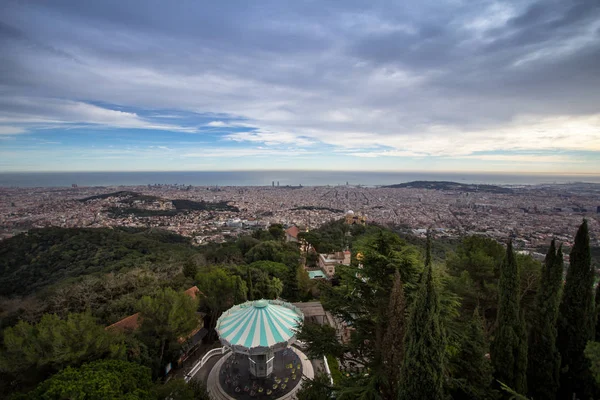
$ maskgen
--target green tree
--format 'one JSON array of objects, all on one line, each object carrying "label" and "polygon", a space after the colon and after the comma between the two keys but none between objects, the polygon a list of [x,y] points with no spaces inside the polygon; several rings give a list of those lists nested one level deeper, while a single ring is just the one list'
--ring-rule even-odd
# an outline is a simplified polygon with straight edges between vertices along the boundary
[{"label": "green tree", "polygon": [[289,267],[294,267],[299,264],[300,258],[300,253],[298,247],[293,244],[271,240],[260,243],[247,252],[245,258],[247,263],[252,263],[258,261],[271,261],[285,264]]},{"label": "green tree", "polygon": [[317,252],[313,250],[309,250],[307,253],[306,258],[306,265],[309,267],[316,267],[318,262],[318,257],[319,257]]},{"label": "green tree", "polygon": [[589,360],[590,364],[590,370],[593,377],[597,385],[600,386],[600,343],[592,341],[588,342],[584,351],[584,356]]},{"label": "green tree", "polygon": [[206,385],[202,382],[198,380],[192,380],[187,383],[182,379],[172,379],[164,384],[160,383],[156,384],[153,391],[156,400],[163,400],[167,399],[172,400],[210,400],[207,390]]},{"label": "green tree", "polygon": [[390,296],[388,311],[387,326],[383,338],[382,347],[383,371],[384,369],[386,383],[384,386],[387,398],[396,399],[398,395],[399,390],[398,386],[400,377],[400,369],[404,356],[404,338],[406,318],[406,302],[401,277],[397,270],[394,275],[394,282]]},{"label": "green tree", "polygon": [[284,240],[285,236],[285,231],[282,225],[280,224],[271,224],[268,229],[268,231],[274,239],[280,241]]},{"label": "green tree", "polygon": [[313,323],[304,323],[300,328],[297,336],[299,340],[307,344],[307,354],[314,358],[321,358],[326,355],[332,355],[335,357],[341,357],[346,350],[345,346],[338,340],[336,329],[326,324],[322,325]]},{"label": "green tree", "polygon": [[212,268],[207,271],[199,272],[195,278],[198,282],[197,286],[204,295],[201,299],[201,303],[205,309],[209,311],[211,317],[210,328],[214,327],[217,320],[221,313],[234,305],[246,301],[247,291],[247,286],[243,279],[239,276],[230,273],[221,268]]},{"label": "green tree", "polygon": [[596,287],[595,297],[596,315],[595,337],[595,342],[600,342],[600,285],[599,283]]},{"label": "green tree", "polygon": [[312,297],[311,290],[314,286],[306,270],[301,264],[296,267],[296,279],[298,283],[298,290],[302,301],[306,301],[307,299]]},{"label": "green tree", "polygon": [[285,264],[279,262],[267,261],[255,261],[248,265],[252,268],[260,270],[267,273],[271,276],[277,277],[282,280],[287,276],[289,269]]},{"label": "green tree", "polygon": [[255,270],[252,276],[255,282],[253,292],[254,290],[254,298],[257,299],[261,298],[268,299],[274,299],[278,298],[281,294],[283,290],[283,283],[279,278],[275,277],[269,277],[269,275],[259,270]]},{"label": "green tree", "polygon": [[595,336],[595,315],[593,285],[595,272],[591,265],[590,240],[587,221],[585,219],[578,230],[570,255],[570,264],[567,274],[559,313],[558,326],[558,346],[561,356],[561,372],[559,398],[571,398],[575,392],[579,398],[589,398],[592,394],[593,382],[591,378],[589,367],[589,361],[583,354],[588,341],[593,340]]},{"label": "green tree", "polygon": [[465,328],[465,332],[460,343],[459,351],[455,354],[452,361],[451,382],[451,395],[454,400],[468,400],[489,399],[494,397],[492,391],[491,385],[493,380],[491,362],[487,356],[488,344],[484,334],[484,322],[476,308],[472,317]]},{"label": "green tree", "polygon": [[[446,344],[445,335],[440,318],[440,307],[436,285],[434,283],[432,266],[430,264],[425,267],[419,288],[411,308],[406,330],[404,347],[405,351],[401,374],[399,399],[444,399],[444,383],[445,349]],[[426,256],[426,260],[431,260],[430,256]]]},{"label": "green tree", "polygon": [[301,388],[296,394],[296,398],[299,400],[323,400],[332,398],[334,392],[327,375],[323,373],[317,373],[313,379],[306,379],[303,383]]},{"label": "green tree", "polygon": [[89,314],[69,314],[66,319],[61,319],[57,316],[52,314],[45,314],[37,324],[31,324],[21,320],[16,326],[5,329],[3,340],[4,347],[0,359],[0,367],[3,372],[33,374],[37,372],[44,374],[58,371],[68,366],[77,366],[84,362],[106,357],[125,358],[125,347],[120,336],[107,331]]},{"label": "green tree", "polygon": [[526,331],[519,305],[519,273],[516,259],[512,246],[512,241],[508,241],[505,259],[501,268],[499,286],[499,297],[497,327],[491,349],[491,357],[496,379],[514,389],[519,393],[526,393],[527,345]]},{"label": "green tree", "polygon": [[534,400],[555,399],[559,384],[560,355],[556,346],[557,331],[556,327],[562,286],[563,270],[563,256],[561,247],[557,251],[555,242],[553,239],[546,256],[541,278],[541,282],[536,299],[536,312],[533,316],[529,338],[528,353],[528,367],[527,374],[529,394]]},{"label": "green tree", "polygon": [[101,360],[85,364],[79,368],[68,367],[40,384],[33,392],[27,394],[24,398],[36,400],[91,399],[142,400],[153,400],[151,373],[149,368],[133,363],[117,360]]},{"label": "green tree", "polygon": [[250,268],[248,265],[247,270],[246,282],[247,290],[247,299],[250,300],[254,300],[254,290],[253,286],[252,273]]},{"label": "green tree", "polygon": [[240,236],[236,242],[237,247],[239,248],[243,256],[245,256],[248,251],[256,245],[260,243],[260,240],[254,238],[250,236]]},{"label": "green tree", "polygon": [[190,278],[194,278],[197,272],[197,267],[195,262],[191,259],[189,259],[184,263],[183,267],[183,271],[184,276]]},{"label": "green tree", "polygon": [[[382,396],[385,375],[383,369],[382,344],[387,325],[388,307],[396,270],[400,273],[406,293],[414,291],[422,264],[419,250],[413,246],[408,245],[396,235],[386,230],[383,235],[383,239],[386,243],[381,242],[379,232],[382,228],[372,227],[368,232],[353,243],[353,251],[363,255],[360,267],[356,260],[349,266],[336,266],[336,273],[339,277],[339,285],[321,284],[320,288],[323,305],[339,320],[353,329],[346,332],[345,341],[341,344],[332,332],[315,331],[310,324],[306,324],[300,334],[308,345],[308,352],[312,354],[327,354],[340,359],[340,368],[344,374],[352,374],[357,366],[369,372],[368,374],[359,374],[344,380],[343,385],[336,385],[335,391],[338,398],[359,399],[377,398]],[[309,334],[302,334],[310,329]],[[379,250],[386,251],[383,255]]]},{"label": "green tree", "polygon": [[161,366],[165,352],[169,346],[177,343],[180,338],[184,338],[197,327],[199,323],[199,319],[196,313],[198,306],[198,302],[183,292],[177,292],[169,288],[165,288],[156,292],[153,296],[143,296],[138,305],[140,311],[141,325],[140,330],[144,337],[151,338],[159,350],[158,355],[158,361]]}]

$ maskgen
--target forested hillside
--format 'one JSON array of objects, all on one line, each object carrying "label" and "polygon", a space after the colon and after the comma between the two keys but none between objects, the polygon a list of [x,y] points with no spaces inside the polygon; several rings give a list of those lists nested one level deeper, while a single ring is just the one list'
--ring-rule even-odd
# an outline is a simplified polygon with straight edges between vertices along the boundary
[{"label": "forested hillside", "polygon": [[165,231],[130,228],[73,229],[45,228],[30,231],[0,242],[0,296],[28,295],[66,279],[97,273],[117,272],[125,269],[161,263],[172,263],[176,260],[184,260],[194,255],[197,250],[189,246],[189,239]]},{"label": "forested hillside", "polygon": [[[23,398],[46,398],[48,390],[56,390],[76,396],[86,393],[85,382],[79,374],[88,374],[91,369],[99,372],[98,379],[105,379],[102,360],[122,360],[128,363],[114,366],[135,373],[150,398],[156,393],[165,393],[162,398],[171,392],[161,387],[148,386],[144,368],[155,378],[162,377],[165,365],[177,360],[188,345],[178,340],[198,326],[197,310],[207,315],[205,327],[211,330],[220,313],[234,304],[250,299],[280,297],[293,301],[311,298],[311,283],[301,264],[301,255],[297,244],[285,242],[282,225],[273,225],[266,231],[260,231],[221,244],[213,243],[199,247],[192,246],[187,238],[167,232],[153,229],[66,229],[58,228],[36,229],[0,243],[0,326],[4,329],[0,354],[0,389],[5,393],[30,390],[47,378],[57,376],[42,384]],[[134,333],[105,332],[104,327],[139,312],[141,325]],[[182,291],[196,285],[202,294],[193,305],[187,304],[188,298]],[[188,396],[192,388],[172,388]],[[133,388],[124,385],[123,395]],[[61,387],[65,379],[73,381]],[[196,387],[196,394],[203,392]]]}]

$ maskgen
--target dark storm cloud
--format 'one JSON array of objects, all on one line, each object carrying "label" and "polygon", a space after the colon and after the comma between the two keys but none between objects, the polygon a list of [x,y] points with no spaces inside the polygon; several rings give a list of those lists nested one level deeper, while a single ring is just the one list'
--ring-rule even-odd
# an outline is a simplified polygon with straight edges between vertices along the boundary
[{"label": "dark storm cloud", "polygon": [[443,127],[447,133],[504,126],[522,115],[581,115],[597,113],[600,100],[600,3],[596,0],[577,0],[525,2],[465,1],[458,0],[413,2],[313,1],[223,1],[219,2],[177,1],[99,1],[57,0],[48,1],[5,1],[0,8],[0,44],[4,59],[0,68],[1,98],[10,114],[47,115],[43,105],[31,105],[46,98],[60,99],[65,118],[80,110],[68,101],[97,102],[133,107],[219,113],[241,117],[268,132],[282,131],[338,144],[338,135],[349,133],[371,146],[384,136],[412,135]]}]

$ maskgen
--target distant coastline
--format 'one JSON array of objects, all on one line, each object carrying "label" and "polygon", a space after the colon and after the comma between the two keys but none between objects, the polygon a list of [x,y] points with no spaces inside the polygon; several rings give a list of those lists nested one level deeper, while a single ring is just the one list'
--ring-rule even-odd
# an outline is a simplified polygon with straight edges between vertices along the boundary
[{"label": "distant coastline", "polygon": [[312,186],[360,185],[365,186],[390,186],[416,181],[448,181],[464,184],[514,185],[557,184],[581,182],[592,183],[600,183],[600,175],[587,174],[573,175],[490,173],[432,172],[384,172],[334,171],[167,171],[163,172],[41,172],[0,173],[0,187],[70,187],[74,184],[80,186],[133,186],[158,184],[204,186]]}]

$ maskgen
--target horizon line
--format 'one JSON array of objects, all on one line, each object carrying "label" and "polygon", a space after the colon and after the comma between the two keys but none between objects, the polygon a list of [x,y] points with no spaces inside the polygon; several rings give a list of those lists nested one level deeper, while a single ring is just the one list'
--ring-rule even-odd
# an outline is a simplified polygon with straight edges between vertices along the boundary
[{"label": "horizon line", "polygon": [[226,170],[73,170],[35,171],[31,170],[19,171],[0,171],[0,174],[48,174],[65,173],[69,174],[76,173],[176,173],[187,172],[204,173],[227,172],[262,172],[266,173],[273,172],[320,172],[359,173],[412,173],[435,174],[456,174],[460,173],[478,175],[488,174],[525,175],[577,176],[600,176],[600,172],[563,172],[541,171],[491,171],[449,170],[383,170],[379,169],[369,170],[349,170],[327,169],[228,169]]}]

